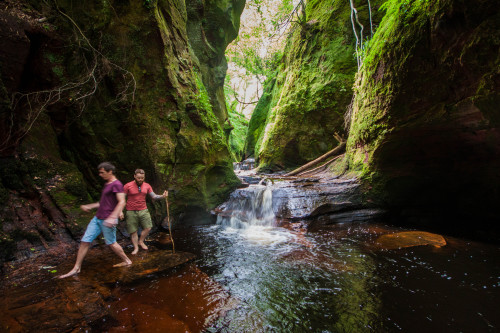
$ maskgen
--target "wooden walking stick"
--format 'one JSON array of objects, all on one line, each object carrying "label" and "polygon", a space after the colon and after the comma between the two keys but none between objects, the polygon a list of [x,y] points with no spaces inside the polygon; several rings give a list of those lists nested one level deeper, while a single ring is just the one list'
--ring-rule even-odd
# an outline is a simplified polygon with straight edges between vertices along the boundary
[{"label": "wooden walking stick", "polygon": [[165,197],[166,203],[167,217],[167,221],[169,230],[170,238],[171,236],[172,246],[172,250],[174,254],[175,252],[175,247],[173,237],[172,238],[171,226],[169,214],[169,210],[168,195]]}]

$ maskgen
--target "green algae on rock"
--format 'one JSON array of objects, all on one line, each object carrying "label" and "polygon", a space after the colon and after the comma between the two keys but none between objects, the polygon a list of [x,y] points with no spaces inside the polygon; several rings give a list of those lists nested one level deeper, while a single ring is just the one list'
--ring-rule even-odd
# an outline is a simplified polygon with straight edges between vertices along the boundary
[{"label": "green algae on rock", "polygon": [[[193,32],[187,28],[196,24],[189,14],[195,4],[168,0],[133,2],[58,1],[57,4],[28,1],[10,1],[1,9],[4,20],[0,25],[0,31],[7,46],[0,53],[2,76],[0,87],[2,112],[0,116],[2,133],[12,133],[11,137],[1,136],[8,149],[1,150],[1,157],[19,166],[12,172],[4,162],[0,194],[8,207],[2,210],[2,223],[12,226],[23,225],[20,230],[43,229],[40,234],[60,235],[55,244],[41,236],[38,242],[41,249],[78,237],[89,218],[78,210],[79,204],[98,200],[101,186],[95,167],[104,160],[112,161],[118,168],[117,176],[122,182],[131,181],[135,168],[144,168],[155,190],[173,189],[169,198],[172,216],[176,222],[185,223],[186,209],[195,209],[207,218],[209,210],[223,201],[227,194],[240,183],[232,170],[232,159],[222,127],[225,109],[219,105],[224,80],[214,79],[225,76],[224,48],[237,34],[242,5],[241,0],[199,2],[197,19],[203,21],[210,15],[210,24],[200,24],[198,33],[207,37],[207,43],[194,46]],[[33,205],[42,207],[45,227],[26,222],[34,217]],[[158,227],[165,212],[161,204],[150,205]],[[16,104],[11,104],[10,99],[15,92],[22,93]],[[12,238],[8,227],[1,232],[6,241]],[[22,210],[26,224],[20,223],[17,211]],[[225,30],[217,25],[221,22],[229,22]],[[205,51],[210,52],[208,57],[199,56]],[[23,208],[12,209],[14,202]],[[214,60],[221,65],[212,67]],[[16,253],[11,251],[3,259]]]},{"label": "green algae on rock", "polygon": [[370,43],[362,68],[357,77],[347,155],[350,168],[360,171],[365,181],[372,186],[370,195],[374,201],[400,211],[403,216],[417,223],[452,224],[457,228],[467,220],[480,218],[482,223],[489,223],[497,218],[491,207],[496,206],[500,198],[500,179],[498,175],[500,164],[500,139],[498,128],[498,107],[494,101],[499,101],[500,56],[498,52],[500,45],[499,31],[500,13],[496,1],[463,2],[450,0],[430,1],[413,0],[404,2],[388,1],[386,5],[387,13]]},{"label": "green algae on rock", "polygon": [[[281,63],[276,72],[276,77],[269,84],[267,93],[272,95],[264,94],[263,101],[254,114],[258,118],[259,128],[254,128],[251,120],[247,140],[247,151],[254,149],[254,154],[259,162],[259,168],[272,170],[293,167],[314,159],[336,146],[337,142],[333,136],[334,133],[344,134],[344,114],[352,98],[352,87],[357,69],[356,59],[353,55],[355,51],[355,38],[353,34],[350,17],[351,9],[348,2],[342,1],[331,0],[327,1],[308,1],[306,5],[306,24],[294,26],[290,34]],[[359,5],[360,20],[369,28],[368,5]],[[372,9],[375,14],[378,1],[373,1]],[[265,127],[261,129],[262,119],[265,112]]]}]

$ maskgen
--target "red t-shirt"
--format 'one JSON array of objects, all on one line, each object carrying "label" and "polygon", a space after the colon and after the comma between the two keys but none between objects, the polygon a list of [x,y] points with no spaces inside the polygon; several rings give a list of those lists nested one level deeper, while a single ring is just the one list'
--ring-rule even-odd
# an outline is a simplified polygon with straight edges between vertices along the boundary
[{"label": "red t-shirt", "polygon": [[124,192],[127,196],[127,200],[126,207],[127,210],[136,211],[147,209],[146,201],[146,197],[148,193],[153,192],[152,188],[149,184],[144,182],[141,186],[141,192],[139,192],[137,183],[134,180],[124,185]]}]

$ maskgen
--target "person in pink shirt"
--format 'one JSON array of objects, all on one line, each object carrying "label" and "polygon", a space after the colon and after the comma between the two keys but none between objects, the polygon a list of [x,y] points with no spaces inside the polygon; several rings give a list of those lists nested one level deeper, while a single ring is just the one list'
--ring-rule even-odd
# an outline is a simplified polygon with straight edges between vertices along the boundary
[{"label": "person in pink shirt", "polygon": [[127,257],[122,248],[116,241],[116,226],[118,223],[118,217],[125,205],[125,196],[122,183],[115,177],[115,166],[108,162],[102,162],[98,167],[99,176],[106,182],[102,191],[101,197],[99,202],[79,206],[83,211],[89,212],[93,209],[97,209],[96,215],[90,222],[81,241],[75,264],[71,271],[58,277],[62,279],[77,274],[81,271],[81,266],[93,240],[102,233],[106,243],[123,261],[113,267],[118,267],[131,265],[132,261]]},{"label": "person in pink shirt", "polygon": [[[168,195],[168,191],[164,191],[163,195],[158,195],[153,192],[152,188],[148,183],[144,182],[145,178],[145,171],[142,169],[137,169],[134,173],[134,180],[124,185],[124,192],[127,196],[126,209],[126,222],[127,230],[131,237],[131,239],[134,249],[132,253],[133,255],[137,254],[139,250],[139,246],[146,251],[148,248],[144,242],[152,227],[152,220],[146,204],[146,197],[148,193],[153,200],[165,199]],[[138,228],[140,224],[142,231],[139,239],[138,235]],[[124,215],[122,211],[119,218],[123,219]]]}]

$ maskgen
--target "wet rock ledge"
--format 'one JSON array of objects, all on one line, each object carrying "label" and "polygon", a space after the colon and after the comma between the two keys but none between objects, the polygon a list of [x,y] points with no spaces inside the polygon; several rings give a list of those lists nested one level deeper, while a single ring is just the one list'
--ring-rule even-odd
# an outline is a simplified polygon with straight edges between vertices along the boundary
[{"label": "wet rock ledge", "polygon": [[132,266],[116,268],[111,267],[120,260],[105,246],[97,245],[90,250],[83,264],[81,272],[77,275],[61,280],[56,277],[66,272],[73,267],[75,255],[68,255],[60,265],[61,257],[51,257],[49,254],[14,264],[1,282],[0,287],[4,300],[0,306],[0,331],[11,332],[23,332],[48,331],[61,332],[72,331],[77,328],[84,329],[92,329],[93,325],[112,320],[112,316],[109,312],[109,304],[116,301],[116,287],[133,284],[147,278],[151,278],[151,274],[159,274],[173,269],[193,260],[196,256],[190,253],[182,252],[175,252],[150,245],[149,250],[140,252],[135,256],[130,256],[133,261]]}]

